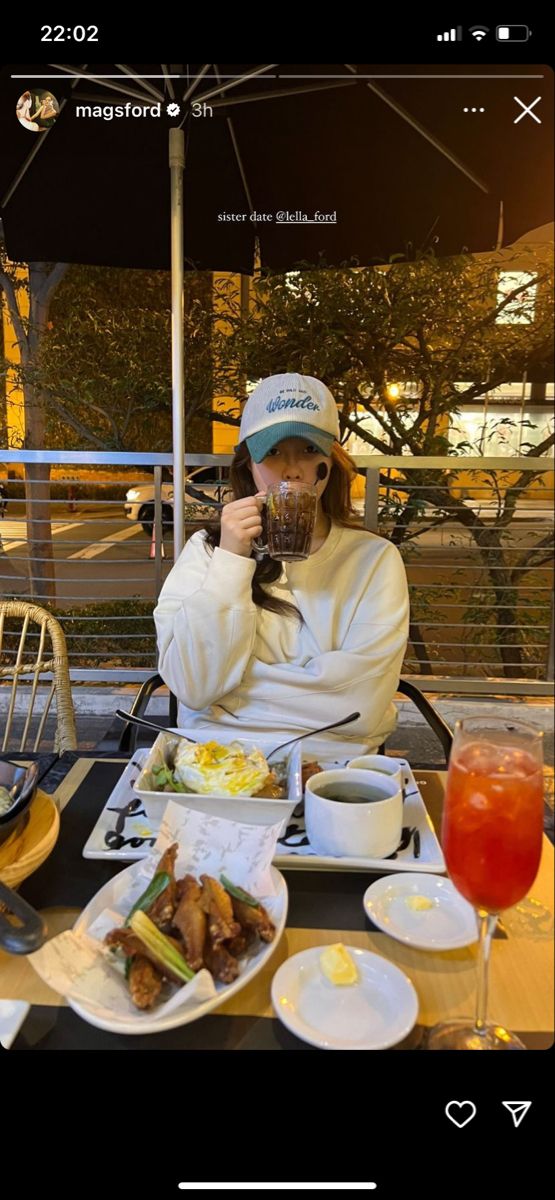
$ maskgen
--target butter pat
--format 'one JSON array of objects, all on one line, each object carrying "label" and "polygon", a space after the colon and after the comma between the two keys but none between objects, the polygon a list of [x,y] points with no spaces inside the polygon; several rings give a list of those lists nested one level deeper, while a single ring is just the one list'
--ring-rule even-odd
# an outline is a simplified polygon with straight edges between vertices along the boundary
[{"label": "butter pat", "polygon": [[407,907],[414,911],[425,911],[434,907],[434,901],[423,895],[414,895],[406,897],[405,902]]},{"label": "butter pat", "polygon": [[323,973],[332,984],[339,986],[350,985],[358,981],[358,972],[352,958],[342,943],[338,943],[327,947],[320,956],[320,965]]}]

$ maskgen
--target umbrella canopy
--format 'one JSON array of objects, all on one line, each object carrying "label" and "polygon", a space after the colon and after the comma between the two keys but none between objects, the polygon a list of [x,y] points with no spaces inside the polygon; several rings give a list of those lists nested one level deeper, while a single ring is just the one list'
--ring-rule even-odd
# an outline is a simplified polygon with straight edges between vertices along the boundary
[{"label": "umbrella canopy", "polygon": [[[186,133],[184,198],[186,267],[252,272],[256,236],[263,266],[288,270],[301,261],[316,262],[321,251],[333,266],[355,257],[364,265],[428,243],[434,236],[439,254],[489,250],[498,244],[500,201],[504,202],[504,244],[551,219],[552,108],[547,91],[553,85],[544,68],[514,67],[519,83],[502,67],[453,67],[447,77],[440,66],[301,65],[169,67],[145,66],[79,68],[18,67],[2,74],[0,97],[4,124],[0,168],[0,200],[8,251],[14,259],[96,263],[104,265],[170,269],[168,128],[183,127]],[[15,119],[15,105],[26,86],[50,88],[63,108],[49,131],[34,136]],[[115,116],[114,107],[159,105],[160,116]],[[533,109],[542,124],[523,114],[514,94],[528,104],[541,92],[543,101]],[[77,106],[103,114],[77,117]],[[175,117],[165,111],[172,102],[181,108]]]},{"label": "umbrella canopy", "polygon": [[[251,273],[255,263],[277,270],[293,269],[303,262],[337,265],[354,260],[365,265],[432,246],[441,255],[498,248],[551,219],[552,75],[539,66],[462,68],[338,65],[202,65],[189,67],[156,65],[72,67],[17,66],[0,75],[0,110],[3,122],[0,167],[0,210],[9,257],[17,261],[57,261],[172,270],[176,554],[182,545],[183,373],[181,325],[183,270],[193,268]],[[41,133],[33,133],[16,119],[16,104],[23,91],[35,88],[50,89],[60,106],[58,119]]]}]

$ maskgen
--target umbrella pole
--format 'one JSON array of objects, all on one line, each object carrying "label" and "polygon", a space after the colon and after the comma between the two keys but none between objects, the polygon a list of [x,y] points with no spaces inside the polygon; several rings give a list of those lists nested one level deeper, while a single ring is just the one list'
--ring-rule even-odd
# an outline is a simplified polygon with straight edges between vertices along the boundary
[{"label": "umbrella pole", "polygon": [[183,176],[185,164],[185,145],[183,129],[173,128],[169,132],[169,157],[171,184],[171,281],[172,303],[172,422],[173,438],[174,526],[174,561],[178,558],[184,544],[184,491],[185,473],[184,466],[185,444],[184,412],[184,247],[183,204]]}]

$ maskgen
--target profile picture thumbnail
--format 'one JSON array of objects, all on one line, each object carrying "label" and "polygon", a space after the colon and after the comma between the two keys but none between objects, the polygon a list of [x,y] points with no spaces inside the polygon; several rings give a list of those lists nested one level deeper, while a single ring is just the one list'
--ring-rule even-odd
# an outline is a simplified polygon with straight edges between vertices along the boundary
[{"label": "profile picture thumbnail", "polygon": [[24,92],[20,97],[16,106],[16,114],[19,121],[25,128],[34,133],[43,131],[51,127],[55,122],[59,114],[60,108],[58,101],[51,92],[43,89],[32,89]]}]

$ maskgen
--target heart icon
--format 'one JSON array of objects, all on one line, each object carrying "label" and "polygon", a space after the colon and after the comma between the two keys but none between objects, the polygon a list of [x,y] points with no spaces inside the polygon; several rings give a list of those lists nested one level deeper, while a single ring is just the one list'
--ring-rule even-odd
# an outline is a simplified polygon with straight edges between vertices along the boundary
[{"label": "heart icon", "polygon": [[475,1104],[468,1100],[460,1102],[452,1100],[446,1105],[445,1112],[449,1120],[453,1122],[458,1128],[462,1128],[466,1125],[475,1117],[477,1110]]}]

